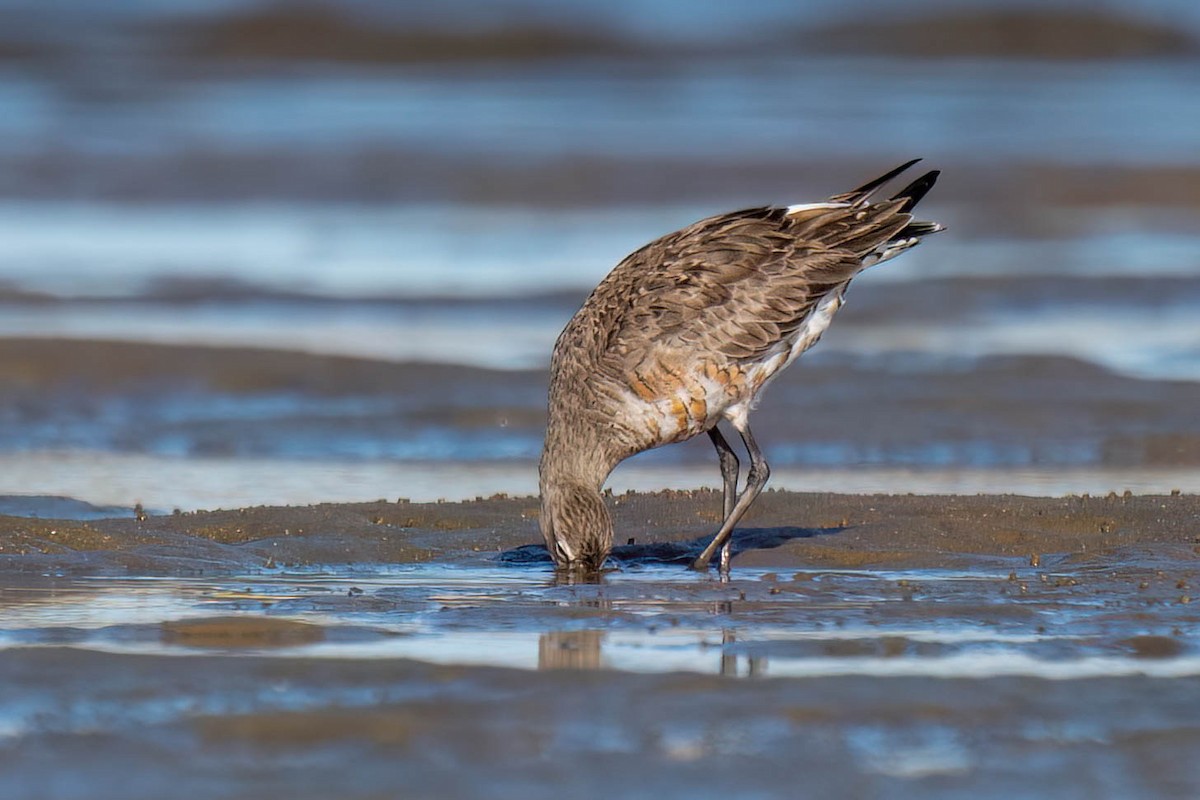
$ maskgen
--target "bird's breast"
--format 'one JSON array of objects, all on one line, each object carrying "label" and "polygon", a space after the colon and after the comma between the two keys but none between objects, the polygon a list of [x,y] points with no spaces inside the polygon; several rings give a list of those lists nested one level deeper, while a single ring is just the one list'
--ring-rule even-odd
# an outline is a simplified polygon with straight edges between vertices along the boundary
[{"label": "bird's breast", "polygon": [[753,389],[750,373],[744,367],[713,359],[700,358],[684,367],[661,363],[640,365],[626,374],[628,390],[624,398],[623,421],[640,432],[645,448],[684,440],[708,430],[720,419],[728,407],[744,400]]},{"label": "bird's breast", "polygon": [[640,450],[685,440],[710,429],[722,418],[742,420],[754,405],[760,392],[772,379],[819,339],[842,304],[841,293],[835,292],[822,299],[795,333],[768,350],[760,358],[733,362],[726,358],[695,353],[686,358],[649,357],[625,373],[617,417],[622,426],[632,431]]}]

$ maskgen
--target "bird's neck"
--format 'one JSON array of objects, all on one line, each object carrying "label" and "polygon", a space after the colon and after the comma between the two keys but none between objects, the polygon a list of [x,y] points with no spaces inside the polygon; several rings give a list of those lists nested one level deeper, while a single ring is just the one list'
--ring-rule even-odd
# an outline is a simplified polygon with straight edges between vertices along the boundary
[{"label": "bird's neck", "polygon": [[608,443],[589,426],[579,424],[579,418],[556,414],[552,409],[548,423],[539,470],[540,481],[543,493],[548,486],[561,485],[574,485],[587,488],[598,493],[610,473],[620,459],[612,456],[608,451]]}]

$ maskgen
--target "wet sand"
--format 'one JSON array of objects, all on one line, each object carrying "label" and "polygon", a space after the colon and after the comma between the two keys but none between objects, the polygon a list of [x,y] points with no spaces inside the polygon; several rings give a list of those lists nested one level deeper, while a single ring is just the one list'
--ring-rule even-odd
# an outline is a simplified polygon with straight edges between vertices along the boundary
[{"label": "wet sand", "polygon": [[[1099,678],[1076,682],[1017,678],[975,680],[850,677],[736,682],[719,677],[553,671],[533,674],[487,668],[456,668],[410,662],[294,661],[253,656],[174,658],[96,654],[51,648],[0,654],[0,677],[40,699],[55,691],[63,700],[49,716],[51,730],[0,756],[0,782],[16,796],[147,797],[183,784],[189,797],[251,798],[274,792],[292,797],[535,798],[582,796],[701,798],[761,796],[918,797],[1144,797],[1187,798],[1200,782],[1193,753],[1200,744],[1191,711],[1200,700],[1200,681],[1141,677]],[[95,696],[82,688],[81,673],[111,702],[97,716],[95,733],[70,730],[79,723],[65,706]],[[188,718],[156,719],[154,701],[167,691],[202,710]],[[265,686],[282,697],[356,695],[377,698],[368,704],[262,701]],[[143,719],[112,729],[104,712],[123,702]],[[231,696],[253,711],[224,715],[220,698]]]},{"label": "wet sand", "polygon": [[[259,507],[133,518],[80,521],[0,516],[0,571],[69,574],[216,574],[266,568],[354,564],[390,565],[431,562],[549,564],[537,530],[537,498],[496,497],[461,503],[411,503],[406,501],[277,508]],[[758,500],[735,537],[736,565],[776,568],[966,568],[982,559],[1067,561],[1074,564],[1110,558],[1126,549],[1165,548],[1190,560],[1200,553],[1200,496],[1192,495],[1039,498],[1012,496],[843,495],[768,491]],[[720,495],[710,490],[610,496],[617,543],[613,557],[618,564],[685,563],[706,543],[706,532],[719,522]]]},{"label": "wet sand", "polygon": [[537,539],[534,498],[497,498],[465,503],[395,503],[243,509],[172,516],[80,522],[0,517],[0,789],[5,795],[66,798],[153,797],[183,785],[189,797],[527,797],[596,796],[657,797],[785,796],[798,789],[824,796],[955,797],[1190,797],[1200,788],[1194,708],[1200,700],[1200,602],[1200,496],[1068,497],[1064,498],[765,494],[738,535],[733,581],[699,577],[682,566],[717,519],[718,495],[701,492],[610,497],[619,535],[636,541],[616,548],[614,568],[595,583],[556,583]]}]

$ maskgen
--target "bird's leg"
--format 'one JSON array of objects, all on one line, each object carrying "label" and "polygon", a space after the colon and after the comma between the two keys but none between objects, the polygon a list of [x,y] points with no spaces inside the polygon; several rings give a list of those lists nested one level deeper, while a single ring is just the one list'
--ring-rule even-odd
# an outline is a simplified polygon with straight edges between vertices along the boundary
[{"label": "bird's leg", "polygon": [[733,529],[766,484],[770,473],[769,467],[751,432],[747,423],[739,426],[735,425],[746,447],[751,459],[746,485],[736,500],[717,533],[705,549],[692,563],[692,568],[698,570],[706,570],[713,555],[731,539]]},{"label": "bird's leg", "polygon": [[737,495],[737,484],[740,465],[738,457],[726,439],[718,428],[714,427],[707,431],[718,453],[721,472],[724,484],[723,507],[723,518],[729,516],[732,511]]},{"label": "bird's leg", "polygon": [[[723,513],[722,520],[727,519],[732,513],[737,496],[737,486],[740,464],[737,456],[719,429],[714,426],[708,432],[718,454],[723,483]],[[720,568],[723,574],[728,571],[731,554],[732,538],[730,538],[721,549],[720,562]]]}]

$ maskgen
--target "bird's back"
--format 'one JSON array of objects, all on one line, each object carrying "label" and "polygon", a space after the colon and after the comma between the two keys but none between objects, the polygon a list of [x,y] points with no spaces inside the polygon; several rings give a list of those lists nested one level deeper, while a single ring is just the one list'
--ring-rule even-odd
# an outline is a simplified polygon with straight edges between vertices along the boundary
[{"label": "bird's back", "polygon": [[596,446],[611,448],[612,462],[657,445],[685,439],[711,428],[721,418],[746,414],[763,385],[818,339],[839,307],[845,286],[860,271],[903,250],[940,226],[913,221],[909,212],[937,175],[932,172],[889,201],[867,203],[876,182],[823,203],[782,208],[755,208],[708,218],[654,241],[626,257],[593,292],[559,337],[552,359],[550,397],[551,427],[564,424],[594,430]]}]

